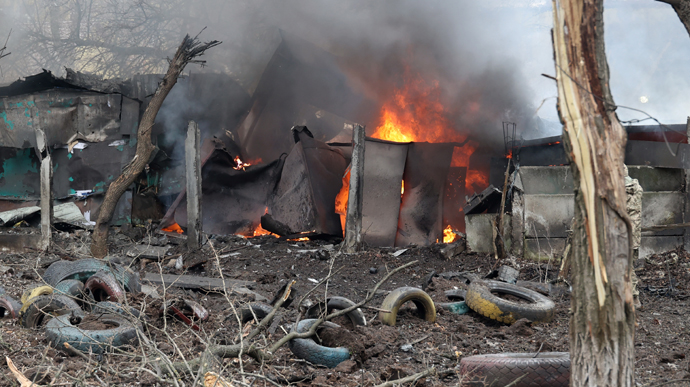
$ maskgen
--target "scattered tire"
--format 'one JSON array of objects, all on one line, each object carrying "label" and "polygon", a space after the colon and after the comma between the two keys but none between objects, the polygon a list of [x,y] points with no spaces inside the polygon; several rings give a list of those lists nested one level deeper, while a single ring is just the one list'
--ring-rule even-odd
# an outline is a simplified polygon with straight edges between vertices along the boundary
[{"label": "scattered tire", "polygon": [[141,286],[138,274],[117,264],[102,260],[90,258],[76,261],[58,261],[50,265],[46,270],[43,276],[44,281],[52,286],[56,285],[60,282],[67,279],[74,279],[85,282],[93,275],[97,272],[102,270],[110,272],[124,288],[127,291],[137,293],[141,292]]},{"label": "scattered tire", "polygon": [[100,270],[89,278],[84,285],[84,289],[88,290],[96,302],[105,301],[122,302],[125,297],[124,291],[114,276],[108,271]]},{"label": "scattered tire", "polygon": [[0,295],[0,319],[4,318],[6,314],[12,319],[16,319],[19,317],[19,313],[22,306],[22,304],[6,294],[2,294],[4,295]]},{"label": "scattered tire", "polygon": [[91,314],[97,315],[112,314],[118,314],[127,317],[133,317],[138,319],[142,318],[146,321],[147,316],[142,314],[139,310],[133,307],[129,307],[125,305],[119,303],[108,301],[101,301],[103,302],[98,302],[92,307]]},{"label": "scattered tire", "polygon": [[58,293],[73,297],[81,297],[84,289],[84,284],[80,281],[72,279],[67,279],[69,280],[64,280],[60,282],[54,287],[54,291]]},{"label": "scattered tire", "polygon": [[[334,310],[342,310],[350,307],[356,305],[354,302],[344,297],[335,296],[327,299],[326,313],[330,314]],[[358,308],[346,314],[354,326],[366,326],[366,319],[361,309]],[[307,310],[306,315],[309,318],[318,318],[324,311],[324,306],[323,301],[314,305]]]},{"label": "scattered tire", "polygon": [[[552,320],[554,314],[555,304],[548,298],[530,289],[507,283],[489,280],[483,281],[478,280],[471,283],[466,295],[466,303],[474,311],[486,317],[502,322],[510,324],[522,318],[535,322],[548,322]],[[520,303],[502,298],[493,293],[508,294],[525,300],[530,303]]]},{"label": "scattered tire", "polygon": [[78,304],[71,298],[67,296],[59,294],[51,294],[38,296],[31,299],[21,307],[20,313],[21,325],[27,328],[38,328],[47,322],[51,317],[65,315],[69,318],[73,312],[77,317],[85,315]]},{"label": "scattered tire", "polygon": [[452,289],[444,292],[444,293],[448,300],[453,301],[465,301],[467,291],[464,289]]},{"label": "scattered tire", "polygon": [[22,294],[20,301],[24,305],[33,298],[43,295],[49,295],[53,293],[53,289],[51,286],[36,284],[38,285],[29,286],[27,290]]},{"label": "scattered tire", "polygon": [[461,301],[457,302],[441,303],[436,303],[435,305],[437,309],[441,308],[442,309],[447,310],[454,314],[461,315],[466,313],[471,309],[467,305],[465,301]]},{"label": "scattered tire", "polygon": [[[333,368],[342,362],[350,358],[350,352],[347,348],[343,347],[332,348],[320,345],[310,338],[293,339],[289,342],[289,346],[294,355],[309,362],[322,365]],[[303,333],[308,331],[317,319],[306,319],[299,322],[292,330],[298,333]],[[323,322],[319,327],[325,327],[338,328],[339,325],[329,322]]]},{"label": "scattered tire", "polygon": [[[239,317],[242,325],[254,319],[254,315],[258,319],[257,323],[264,318],[272,311],[273,307],[269,305],[261,303],[251,303],[244,306],[238,310]],[[235,314],[231,314],[225,318],[227,320],[235,320]]]},{"label": "scattered tire", "polygon": [[[506,353],[472,356],[461,359],[460,368],[463,382],[462,386],[505,386],[509,384],[513,387],[569,387],[570,375],[570,358],[568,352],[546,352],[537,354],[531,353]],[[519,381],[515,382],[520,377]]]},{"label": "scattered tire", "polygon": [[435,306],[428,294],[420,289],[412,287],[401,287],[391,292],[384,300],[380,308],[389,312],[379,312],[379,316],[382,322],[386,325],[395,326],[398,312],[400,307],[406,302],[411,301],[416,305],[418,316],[430,322],[435,322],[436,318],[436,313]]},{"label": "scattered tire", "polygon": [[136,344],[138,341],[137,329],[141,328],[139,324],[135,324],[131,322],[123,316],[115,314],[105,314],[98,317],[98,321],[116,326],[114,328],[101,330],[90,330],[82,329],[70,322],[70,316],[59,316],[49,321],[46,325],[45,330],[47,338],[55,348],[64,348],[65,341],[71,346],[83,352],[87,353],[92,352],[98,354],[104,353],[110,347],[119,347],[128,344]]}]

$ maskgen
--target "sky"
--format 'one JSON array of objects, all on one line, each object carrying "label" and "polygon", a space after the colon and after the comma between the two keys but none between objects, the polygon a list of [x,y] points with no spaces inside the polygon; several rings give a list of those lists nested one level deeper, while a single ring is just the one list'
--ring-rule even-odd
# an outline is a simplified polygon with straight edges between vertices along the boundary
[{"label": "sky", "polygon": [[[609,63],[611,88],[615,103],[620,106],[617,112],[622,121],[647,118],[644,114],[627,109],[622,106],[643,110],[665,124],[684,124],[690,112],[690,78],[686,73],[690,65],[690,37],[670,5],[651,0],[605,0],[605,35],[607,58]],[[507,56],[520,63],[519,69],[521,76],[533,91],[532,98],[534,106],[540,106],[542,99],[546,101],[537,114],[547,120],[557,122],[555,82],[540,75],[544,74],[555,75],[550,33],[552,25],[552,1],[525,1],[503,2],[495,0],[486,2],[485,6],[514,15],[514,22],[502,31]],[[656,124],[652,121],[645,121],[638,124]]]}]

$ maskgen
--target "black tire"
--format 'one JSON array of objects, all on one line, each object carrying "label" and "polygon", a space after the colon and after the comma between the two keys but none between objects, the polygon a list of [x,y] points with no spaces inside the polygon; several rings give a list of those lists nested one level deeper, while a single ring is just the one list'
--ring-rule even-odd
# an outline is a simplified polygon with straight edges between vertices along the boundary
[{"label": "black tire", "polygon": [[[355,305],[357,304],[344,297],[335,296],[327,299],[327,304],[326,313],[330,314],[334,310],[343,310]],[[361,309],[358,308],[346,314],[354,326],[366,326],[366,319]],[[306,318],[318,318],[324,311],[324,306],[323,302],[319,302],[308,309],[306,313]]]},{"label": "black tire", "polygon": [[84,284],[80,281],[72,279],[67,279],[69,280],[64,280],[60,282],[54,287],[54,291],[58,293],[73,297],[81,297],[84,289]]},{"label": "black tire", "polygon": [[99,315],[110,314],[118,314],[127,317],[133,317],[140,320],[143,316],[143,320],[147,320],[147,316],[142,314],[139,310],[133,307],[128,307],[122,304],[114,302],[108,301],[101,301],[103,302],[98,302],[92,307],[91,314]]},{"label": "black tire", "polygon": [[395,326],[399,309],[406,302],[411,301],[416,305],[418,316],[430,322],[435,322],[436,318],[436,312],[434,303],[427,293],[418,288],[410,287],[401,287],[391,292],[384,300],[380,308],[389,312],[379,312],[379,316],[383,324],[393,326]]},{"label": "black tire", "polygon": [[55,316],[68,315],[68,317],[73,313],[77,316],[83,316],[84,314],[78,304],[71,298],[67,296],[59,294],[52,294],[50,295],[43,295],[32,298],[23,306],[20,313],[21,325],[27,328],[37,328],[45,324],[51,318]]},{"label": "black tire", "polygon": [[53,293],[53,287],[43,284],[33,284],[28,286],[21,296],[20,302],[24,305],[31,299],[35,297],[45,295],[49,295]]},{"label": "black tire", "polygon": [[99,320],[109,324],[118,325],[114,328],[103,330],[83,330],[69,322],[69,316],[59,316],[49,321],[46,325],[45,330],[47,338],[55,348],[63,349],[65,341],[71,346],[85,353],[92,352],[98,354],[104,353],[110,347],[119,347],[128,344],[136,344],[138,341],[137,329],[141,329],[141,325],[133,323],[123,316],[115,314],[105,314],[98,317]]},{"label": "black tire", "polygon": [[85,282],[93,275],[97,272],[103,270],[112,273],[125,290],[130,292],[137,293],[141,292],[141,286],[138,274],[117,264],[102,260],[89,258],[76,261],[58,261],[50,265],[46,270],[43,276],[44,281],[52,286],[66,279],[74,279]]},{"label": "black tire", "polygon": [[[300,339],[294,339],[289,342],[289,346],[293,354],[299,358],[304,359],[312,363],[322,365],[333,368],[342,362],[350,358],[350,353],[348,349],[343,347],[332,348],[320,345],[310,338]],[[303,333],[308,331],[317,319],[305,319],[296,324],[292,331],[299,333]],[[338,328],[340,326],[330,322],[323,322],[320,327]]]},{"label": "black tire", "polygon": [[452,289],[444,292],[445,296],[451,301],[465,301],[467,291],[464,289]]},{"label": "black tire", "polygon": [[125,297],[124,291],[114,276],[109,271],[99,270],[87,280],[84,285],[84,289],[89,290],[94,299],[98,302],[103,301],[122,302]]},{"label": "black tire", "polygon": [[[257,323],[261,321],[264,318],[272,311],[273,307],[269,305],[261,303],[251,303],[244,306],[239,309],[238,312],[240,319],[242,325],[254,319],[254,315],[258,319]],[[234,320],[235,318],[234,313],[225,318],[228,320]]]},{"label": "black tire", "polygon": [[[548,298],[532,290],[512,284],[491,280],[481,281],[477,280],[471,283],[466,295],[466,303],[474,311],[484,316],[507,324],[511,324],[520,319],[525,318],[534,322],[549,322],[553,319],[555,304]],[[520,303],[504,299],[493,293],[505,293],[529,301],[529,303]]]},{"label": "black tire", "polygon": [[22,304],[6,294],[2,294],[0,297],[0,319],[4,318],[5,314],[7,313],[11,319],[16,319],[19,317],[19,313],[22,306]]},{"label": "black tire", "polygon": [[[463,358],[460,363],[461,377],[463,381],[462,386],[505,386],[511,384],[511,387],[569,387],[570,375],[570,358],[568,352],[547,352],[538,354],[532,353],[508,353],[472,356]],[[515,382],[520,377],[519,381]]]}]

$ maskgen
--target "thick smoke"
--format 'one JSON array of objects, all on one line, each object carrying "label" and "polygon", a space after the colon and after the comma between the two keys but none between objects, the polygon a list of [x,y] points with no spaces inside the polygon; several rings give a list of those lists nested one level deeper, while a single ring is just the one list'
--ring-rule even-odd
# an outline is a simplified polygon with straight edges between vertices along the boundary
[{"label": "thick smoke", "polygon": [[[335,55],[351,86],[375,104],[385,100],[406,81],[405,76],[411,74],[430,84],[437,82],[449,119],[458,130],[477,136],[491,148],[502,143],[501,121],[514,121],[525,137],[553,135],[560,132],[555,104],[555,83],[539,74],[554,74],[550,34],[551,22],[551,0],[486,1],[404,0],[361,1],[271,0],[240,0],[231,2],[216,0],[85,1],[25,0],[0,4],[0,40],[13,30],[9,45],[12,55],[0,61],[1,82],[6,83],[46,68],[59,75],[64,75],[64,67],[124,78],[139,73],[165,71],[165,55],[171,55],[184,33],[195,33],[207,26],[201,38],[223,40],[223,44],[207,54],[207,68],[189,68],[196,72],[218,72],[230,75],[251,95],[280,40],[280,30],[313,43]],[[690,80],[683,71],[690,63],[690,40],[670,6],[647,0],[607,0],[605,13],[607,46],[613,94],[617,103],[642,109],[668,123],[683,122],[687,113],[681,97],[690,91]],[[376,124],[378,110],[374,108],[348,119],[361,120],[370,127]],[[83,42],[106,42],[100,47],[73,47],[68,44],[76,36]],[[622,119],[633,119],[640,115],[619,109]],[[147,59],[125,53],[147,52]]]}]

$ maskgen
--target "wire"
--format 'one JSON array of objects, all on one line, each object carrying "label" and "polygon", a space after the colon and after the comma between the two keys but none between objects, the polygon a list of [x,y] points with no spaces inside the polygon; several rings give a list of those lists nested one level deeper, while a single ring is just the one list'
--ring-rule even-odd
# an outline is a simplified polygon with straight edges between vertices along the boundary
[{"label": "wire", "polygon": [[[673,129],[662,123],[657,119],[648,113],[644,111],[639,109],[626,106],[613,104],[607,101],[602,97],[595,94],[586,88],[581,85],[564,70],[560,65],[556,64],[559,70],[564,74],[575,84],[581,89],[594,97],[610,107],[617,108],[621,108],[630,110],[638,112],[643,114],[648,117],[645,119],[650,119],[656,122],[660,126],[668,130],[668,131],[686,134],[687,133],[677,130]],[[665,143],[669,152],[671,153],[674,158],[677,154],[671,148],[668,140],[666,136],[665,131],[659,130],[664,138]]]}]

